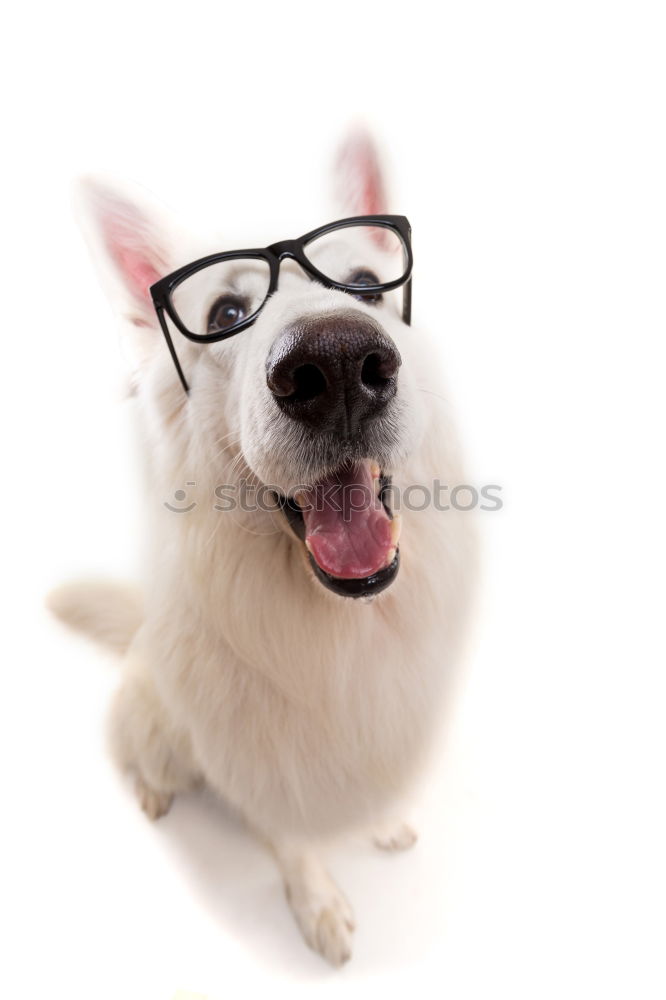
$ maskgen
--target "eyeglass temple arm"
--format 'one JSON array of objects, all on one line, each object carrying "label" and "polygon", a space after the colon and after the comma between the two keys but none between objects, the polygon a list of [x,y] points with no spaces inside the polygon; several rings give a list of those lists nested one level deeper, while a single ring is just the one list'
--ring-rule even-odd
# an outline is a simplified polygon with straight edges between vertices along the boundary
[{"label": "eyeglass temple arm", "polygon": [[189,394],[189,386],[186,380],[172,341],[162,306],[156,306],[157,315],[171,356],[183,387],[186,393]]},{"label": "eyeglass temple arm", "polygon": [[[411,325],[412,290],[412,278],[410,274],[410,277],[403,287],[403,307],[402,314],[403,322],[407,325]],[[410,251],[411,253],[412,241],[412,230],[408,223],[408,236]]]},{"label": "eyeglass temple arm", "polygon": [[403,287],[403,301],[402,316],[403,322],[407,325],[411,325],[412,283],[412,278],[410,277]]}]

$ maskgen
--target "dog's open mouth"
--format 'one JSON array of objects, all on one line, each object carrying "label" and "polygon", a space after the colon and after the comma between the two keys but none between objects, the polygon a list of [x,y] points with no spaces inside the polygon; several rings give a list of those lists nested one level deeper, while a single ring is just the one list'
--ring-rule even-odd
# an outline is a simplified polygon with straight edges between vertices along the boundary
[{"label": "dog's open mouth", "polygon": [[319,580],[337,594],[349,597],[373,596],[387,587],[396,576],[399,565],[398,541],[400,530],[400,518],[392,513],[388,501],[390,478],[382,473],[377,463],[370,459],[342,467],[289,497],[279,496],[278,501],[295,534],[304,541],[309,553],[310,564]]}]

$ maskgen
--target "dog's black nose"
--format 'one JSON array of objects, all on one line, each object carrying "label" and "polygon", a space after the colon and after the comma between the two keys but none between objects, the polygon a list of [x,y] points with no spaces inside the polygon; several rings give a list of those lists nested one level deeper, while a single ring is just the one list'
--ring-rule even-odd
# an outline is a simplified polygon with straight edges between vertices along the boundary
[{"label": "dog's black nose", "polygon": [[273,345],[267,363],[267,384],[280,407],[291,417],[319,429],[335,431],[348,435],[353,434],[364,420],[377,414],[395,394],[401,358],[395,346],[377,323],[360,311],[352,309],[303,319],[289,326]]}]

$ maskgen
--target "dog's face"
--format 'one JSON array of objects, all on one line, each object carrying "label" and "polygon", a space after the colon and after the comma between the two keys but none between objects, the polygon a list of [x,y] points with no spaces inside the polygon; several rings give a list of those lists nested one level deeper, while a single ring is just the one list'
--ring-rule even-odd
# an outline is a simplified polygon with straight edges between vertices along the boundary
[{"label": "dog's face", "polygon": [[[282,261],[278,286],[253,325],[226,340],[196,345],[173,331],[175,348],[191,390],[186,396],[171,361],[150,304],[148,286],[175,268],[205,254],[207,248],[164,235],[151,216],[123,197],[94,183],[87,194],[112,274],[137,339],[143,342],[137,376],[143,391],[153,393],[153,411],[164,413],[163,434],[167,437],[175,414],[184,414],[193,449],[208,462],[222,451],[238,453],[235,468],[247,468],[256,482],[270,487],[285,527],[305,545],[315,577],[333,591],[346,596],[372,595],[390,584],[398,571],[399,518],[392,515],[388,486],[392,475],[418,447],[423,425],[422,401],[411,362],[413,333],[400,318],[401,289],[380,296],[354,295],[322,286],[292,261]],[[261,264],[246,261],[233,268],[212,268],[181,288],[179,305],[200,331],[214,332],[252,312],[263,298]],[[346,276],[340,280],[371,284],[388,280],[396,250],[360,230],[340,229],[312,252],[319,271]],[[374,214],[385,211],[376,156],[366,138],[353,137],[342,152],[342,172],[350,189],[362,193],[347,200],[349,214]]]}]

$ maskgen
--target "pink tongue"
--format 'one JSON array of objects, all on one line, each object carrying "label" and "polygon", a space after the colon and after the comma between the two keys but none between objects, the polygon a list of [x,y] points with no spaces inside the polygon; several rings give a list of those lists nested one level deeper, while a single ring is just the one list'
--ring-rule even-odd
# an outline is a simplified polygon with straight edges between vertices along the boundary
[{"label": "pink tongue", "polygon": [[302,508],[308,547],[319,567],[331,575],[346,579],[367,577],[385,566],[391,549],[391,522],[375,491],[375,484],[367,461],[346,470],[339,470],[303,492],[299,498]]}]

